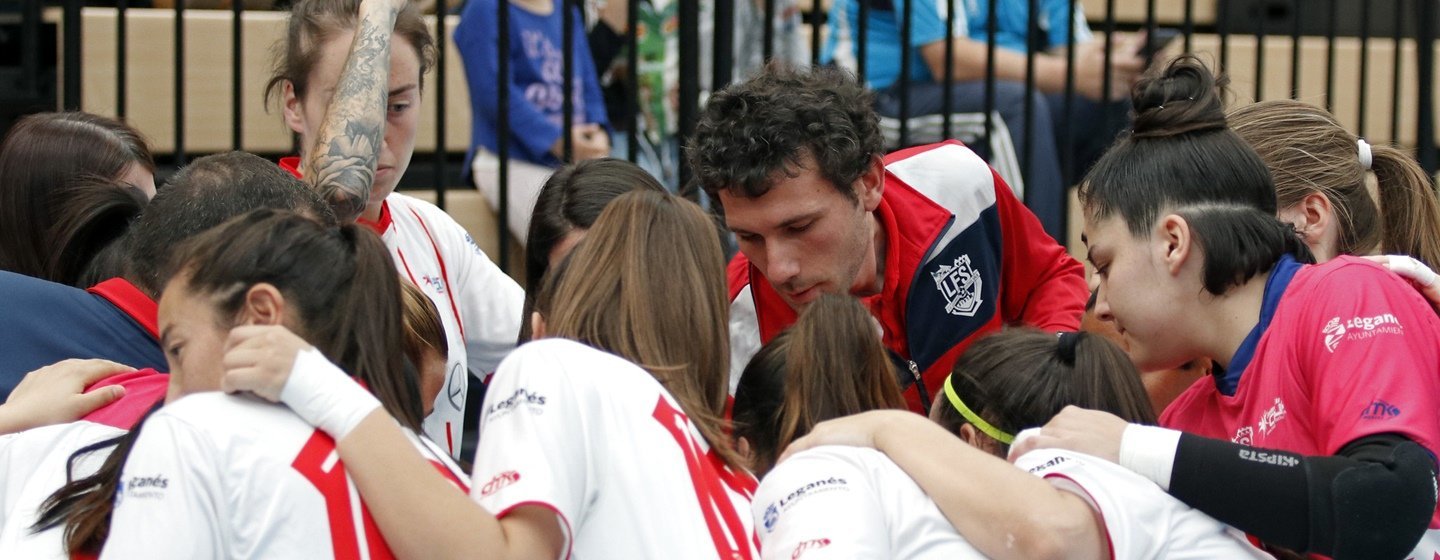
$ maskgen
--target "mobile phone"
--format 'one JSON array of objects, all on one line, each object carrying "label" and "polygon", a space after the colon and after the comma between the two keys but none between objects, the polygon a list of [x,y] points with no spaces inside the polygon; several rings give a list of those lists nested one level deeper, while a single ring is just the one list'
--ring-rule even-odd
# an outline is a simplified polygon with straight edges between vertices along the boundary
[{"label": "mobile phone", "polygon": [[1180,30],[1173,28],[1156,28],[1147,35],[1146,41],[1139,54],[1142,59],[1149,60],[1163,50],[1181,34]]}]

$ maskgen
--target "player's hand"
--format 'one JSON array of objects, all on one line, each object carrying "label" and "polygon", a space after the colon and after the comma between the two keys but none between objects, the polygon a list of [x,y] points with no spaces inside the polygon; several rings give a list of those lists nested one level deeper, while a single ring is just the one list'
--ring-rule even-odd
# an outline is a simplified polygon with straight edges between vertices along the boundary
[{"label": "player's hand", "polygon": [[72,422],[97,409],[112,403],[125,395],[125,389],[117,384],[86,392],[85,388],[111,375],[136,371],[132,367],[101,359],[69,359],[41,368],[27,374],[11,393],[4,405],[0,405],[0,433],[11,433],[42,426]]},{"label": "player's hand", "polygon": [[1067,406],[1041,429],[1038,435],[1021,440],[1011,447],[1008,457],[1011,461],[1034,449],[1051,448],[1065,449],[1087,454],[1114,462],[1118,462],[1122,436],[1129,423],[1110,413]]},{"label": "player's hand", "polygon": [[903,431],[908,423],[917,421],[929,424],[929,420],[916,414],[900,410],[876,410],[819,423],[806,435],[791,443],[786,449],[778,461],[783,461],[792,455],[814,447],[828,445],[838,445],[873,448],[883,451],[879,444],[880,436],[887,431],[898,430]]},{"label": "player's hand", "polygon": [[1380,264],[1392,272],[1411,282],[1434,307],[1440,310],[1440,276],[1423,263],[1411,257],[1404,255],[1382,255],[1362,257]]},{"label": "player's hand", "polygon": [[311,347],[308,343],[284,327],[276,325],[255,326],[251,325],[233,328],[227,338],[223,360],[224,374],[221,381],[221,389],[228,393],[247,391],[272,402],[279,402],[281,393],[292,371],[297,354]]}]

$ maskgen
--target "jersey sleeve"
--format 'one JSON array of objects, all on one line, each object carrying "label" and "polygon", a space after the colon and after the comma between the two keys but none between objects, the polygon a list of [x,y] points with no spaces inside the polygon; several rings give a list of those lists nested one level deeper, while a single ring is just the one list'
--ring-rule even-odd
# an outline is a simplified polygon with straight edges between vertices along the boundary
[{"label": "jersey sleeve", "polygon": [[1309,287],[1316,297],[1306,297],[1296,347],[1303,379],[1312,394],[1318,444],[1326,454],[1337,454],[1346,444],[1362,437],[1383,433],[1400,433],[1435,453],[1440,429],[1440,375],[1440,322],[1425,302],[1407,285],[1372,264],[1355,262],[1328,272]]},{"label": "jersey sleeve", "polygon": [[433,233],[444,238],[442,247],[446,249],[445,261],[456,268],[451,274],[455,280],[455,304],[462,321],[469,369],[481,377],[495,370],[501,360],[515,348],[523,312],[524,293],[518,284],[498,267],[478,246],[471,235],[450,216],[437,208],[426,207],[427,219],[438,231]]},{"label": "jersey sleeve", "polygon": [[1044,231],[1037,217],[1016,198],[1007,184],[993,170],[996,205],[1001,224],[1004,290],[1001,309],[1002,319],[1006,324],[1018,323],[1051,332],[1078,330],[1088,293],[1083,265],[1068,254],[1064,248]]},{"label": "jersey sleeve", "polygon": [[162,559],[217,558],[225,557],[224,541],[218,522],[228,518],[215,462],[222,460],[217,449],[200,430],[162,412],[145,422],[123,469],[108,537],[101,558],[151,558]]},{"label": "jersey sleeve", "polygon": [[577,388],[567,376],[556,354],[557,345],[552,341],[540,341],[523,346],[504,361],[491,381],[482,410],[480,434],[470,493],[485,509],[502,518],[514,508],[524,505],[536,505],[552,510],[559,516],[568,536],[573,536],[571,525],[583,518],[592,493],[589,477],[596,462],[584,421],[588,407],[581,388]]},{"label": "jersey sleeve", "polygon": [[1164,500],[1163,492],[1153,483],[1118,466],[1093,458],[1061,450],[1041,449],[1026,454],[1015,461],[1017,466],[1043,478],[1053,486],[1077,495],[1096,512],[1111,548],[1112,558],[1160,558],[1166,536],[1164,525],[1166,505],[1183,507],[1176,499]]},{"label": "jersey sleeve", "polygon": [[864,470],[856,464],[827,455],[807,452],[799,454],[780,464],[763,478],[752,502],[752,512],[760,539],[763,558],[767,560],[797,558],[814,559],[891,558],[889,527],[875,489]]},{"label": "jersey sleeve", "polygon": [[[946,36],[945,0],[913,0],[912,5],[915,14],[912,23],[911,47],[918,47],[944,40]],[[958,13],[955,26],[957,31],[964,28],[965,23]],[[897,12],[903,11],[903,4],[896,3]]]}]

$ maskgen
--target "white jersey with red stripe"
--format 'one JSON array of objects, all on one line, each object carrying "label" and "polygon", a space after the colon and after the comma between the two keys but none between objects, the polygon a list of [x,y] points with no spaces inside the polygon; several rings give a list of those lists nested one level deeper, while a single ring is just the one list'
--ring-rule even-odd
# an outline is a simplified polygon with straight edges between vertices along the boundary
[{"label": "white jersey with red stripe", "polygon": [[80,421],[71,423],[33,429],[0,437],[0,558],[11,558],[69,560],[63,544],[63,526],[36,533],[32,530],[42,505],[52,494],[67,482],[67,474],[74,480],[94,474],[115,447],[110,447],[80,456],[72,465],[70,456],[84,447],[126,434],[124,430],[101,424]]},{"label": "white jersey with red stripe", "polygon": [[673,397],[650,373],[619,357],[566,339],[548,339],[527,343],[509,356],[491,379],[486,398],[470,495],[501,519],[519,506],[536,506],[555,511],[567,536],[566,558],[682,558],[734,560],[759,558],[748,506],[755,482],[748,474],[730,469],[715,455]]},{"label": "white jersey with red stripe", "polygon": [[[884,558],[897,559],[980,559],[987,558],[964,539],[919,485],[883,453],[869,448],[822,446],[799,453],[776,466],[761,482],[752,506],[766,559]],[[1044,478],[1057,488],[1078,494],[1100,515],[1113,558],[1144,559],[1270,558],[1249,544],[1242,534],[1176,500],[1150,481],[1112,463],[1068,451],[1044,449],[1025,454],[1016,465]],[[964,472],[956,472],[956,484],[968,483]]]},{"label": "white jersey with red stripe", "polygon": [[[340,460],[333,439],[311,426],[286,407],[249,398],[213,392],[188,395],[157,412],[144,424],[123,469],[108,540],[100,557],[174,559],[208,558],[383,559],[393,557]],[[417,448],[464,492],[463,475],[438,446],[406,431]]]},{"label": "white jersey with red stripe", "polygon": [[482,379],[494,370],[507,353],[513,349],[519,332],[524,298],[523,290],[482,252],[467,232],[447,214],[430,203],[399,193],[393,193],[386,198],[380,222],[375,224],[401,273],[432,299],[447,333],[449,350],[445,384],[434,402],[433,412],[425,419],[424,432],[454,457],[458,457],[468,379],[467,369]]}]

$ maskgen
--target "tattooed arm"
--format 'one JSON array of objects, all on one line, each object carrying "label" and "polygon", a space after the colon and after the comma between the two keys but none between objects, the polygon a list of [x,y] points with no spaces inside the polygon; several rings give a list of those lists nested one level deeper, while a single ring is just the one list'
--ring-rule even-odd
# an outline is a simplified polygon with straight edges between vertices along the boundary
[{"label": "tattooed arm", "polygon": [[360,4],[358,21],[348,56],[315,141],[304,159],[303,176],[331,205],[340,221],[352,221],[362,214],[368,205],[384,134],[392,34],[397,14],[407,0],[363,0]]}]

